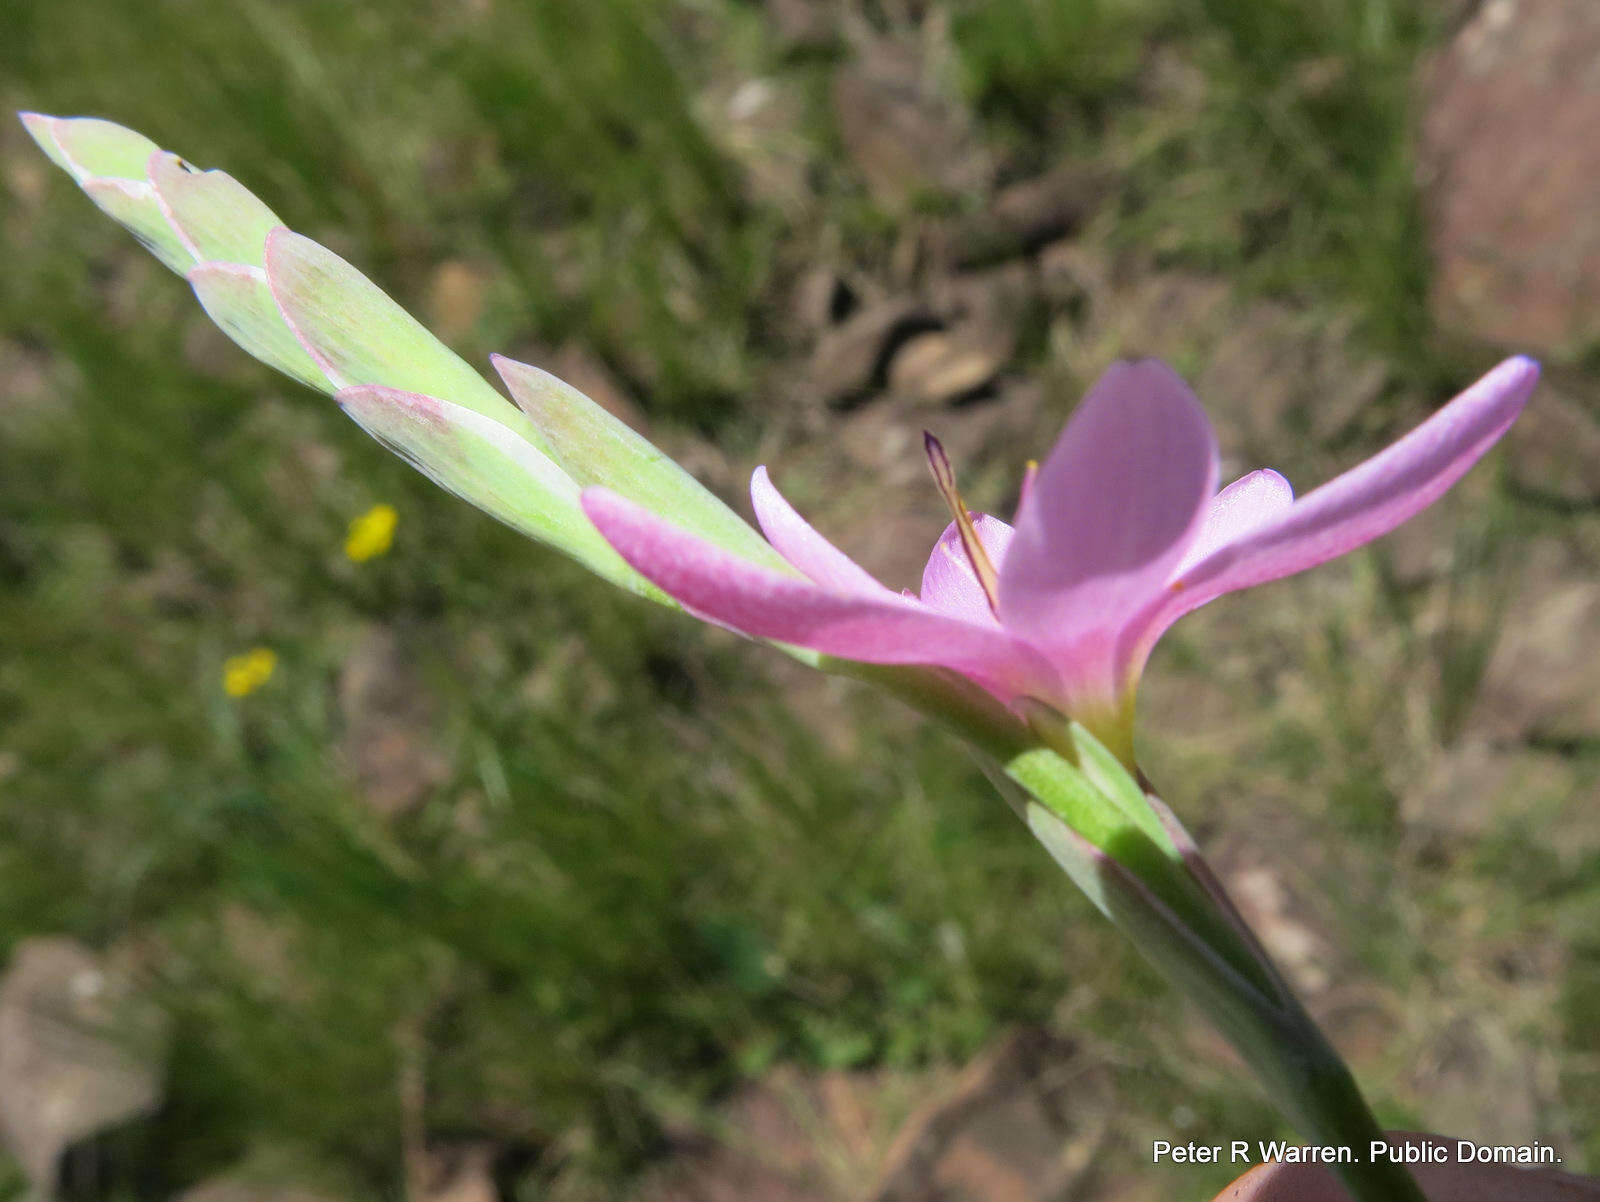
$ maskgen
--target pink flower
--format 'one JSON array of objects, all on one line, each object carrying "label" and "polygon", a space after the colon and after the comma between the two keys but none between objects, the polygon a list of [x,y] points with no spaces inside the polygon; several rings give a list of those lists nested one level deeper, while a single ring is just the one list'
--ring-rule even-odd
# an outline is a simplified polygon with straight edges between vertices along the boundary
[{"label": "pink flower", "polygon": [[1362,464],[1297,500],[1283,475],[1257,469],[1219,491],[1216,436],[1197,400],[1174,371],[1156,360],[1114,364],[1087,394],[1040,469],[1025,484],[1014,527],[990,516],[966,514],[936,443],[929,442],[936,473],[958,516],[934,546],[917,596],[891,591],[819,534],[780,496],[761,467],[752,479],[752,499],[761,530],[797,573],[786,575],[725,551],[603,488],[587,488],[580,499],[589,518],[624,559],[695,615],[741,632],[857,661],[939,666],[960,673],[1019,711],[1038,701],[1082,722],[1116,748],[1128,749],[1136,684],[1156,639],[1178,618],[1220,595],[1304,570],[1378,538],[1434,501],[1474,464],[1513,423],[1537,382],[1538,364],[1521,357],[1505,361],[1412,432]]}]

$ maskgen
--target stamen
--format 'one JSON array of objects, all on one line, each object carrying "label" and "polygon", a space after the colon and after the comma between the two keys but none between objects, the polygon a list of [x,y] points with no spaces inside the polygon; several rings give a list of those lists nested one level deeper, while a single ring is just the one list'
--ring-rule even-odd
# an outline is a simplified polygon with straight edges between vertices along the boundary
[{"label": "stamen", "polygon": [[1018,506],[1019,512],[1030,494],[1038,474],[1039,464],[1037,460],[1031,459],[1026,462],[1024,474],[1019,491]]},{"label": "stamen", "polygon": [[934,435],[924,431],[925,447],[935,483],[950,509],[960,537],[963,549],[993,613],[999,618],[998,596],[999,588],[998,576],[978,536],[972,514],[967,508],[957,488],[953,471],[942,445]]}]

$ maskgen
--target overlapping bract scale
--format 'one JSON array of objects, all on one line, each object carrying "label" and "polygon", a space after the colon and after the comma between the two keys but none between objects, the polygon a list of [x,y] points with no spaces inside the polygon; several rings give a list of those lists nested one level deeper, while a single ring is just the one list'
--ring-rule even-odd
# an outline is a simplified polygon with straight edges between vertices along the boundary
[{"label": "overlapping bract scale", "polygon": [[191,285],[206,314],[241,348],[270,367],[336,398],[357,422],[443,486],[523,532],[556,547],[612,581],[661,601],[666,598],[623,562],[590,525],[576,500],[582,484],[609,483],[640,502],[670,513],[701,537],[754,562],[786,571],[788,566],[753,529],[688,473],[583,394],[533,367],[497,360],[521,407],[514,405],[361,272],[327,248],[284,227],[272,209],[225,171],[201,171],[137,133],[108,121],[24,113],[21,120],[37,143],[99,206]]}]

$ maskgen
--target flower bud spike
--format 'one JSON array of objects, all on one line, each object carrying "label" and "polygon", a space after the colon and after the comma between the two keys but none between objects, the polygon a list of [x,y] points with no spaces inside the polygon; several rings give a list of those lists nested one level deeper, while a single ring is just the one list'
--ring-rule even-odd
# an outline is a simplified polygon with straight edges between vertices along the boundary
[{"label": "flower bud spike", "polygon": [[995,617],[999,618],[999,584],[998,575],[978,536],[973,518],[957,488],[952,467],[941,443],[931,432],[924,431],[925,447],[934,481],[949,507],[960,535],[962,546]]}]

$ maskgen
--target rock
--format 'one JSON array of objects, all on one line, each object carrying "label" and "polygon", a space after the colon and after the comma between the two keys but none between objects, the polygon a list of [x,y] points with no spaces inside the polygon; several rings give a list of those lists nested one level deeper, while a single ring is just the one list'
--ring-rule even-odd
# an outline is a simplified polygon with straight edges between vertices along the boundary
[{"label": "rock", "polygon": [[924,1105],[902,1128],[889,1151],[878,1183],[868,1196],[872,1202],[917,1202],[935,1198],[943,1202],[1045,1202],[1062,1197],[1089,1168],[1106,1129],[1107,1082],[1083,1070],[1070,1047],[1037,1031],[1023,1031],[1007,1039],[966,1070],[950,1091]]},{"label": "rock", "polygon": [[161,1100],[161,1074],[167,1031],[166,1015],[137,991],[129,975],[69,939],[44,936],[19,943],[0,983],[0,1137],[27,1177],[37,1198],[54,1196],[60,1156],[68,1147],[94,1134],[155,1110]]},{"label": "rock", "polygon": [[375,628],[365,633],[345,662],[339,678],[339,705],[345,725],[343,748],[369,804],[382,815],[391,817],[411,811],[448,778],[450,762],[434,740],[434,717],[428,693],[418,675],[405,639],[391,629]]},{"label": "rock", "polygon": [[789,309],[794,328],[802,335],[814,337],[829,327],[844,321],[858,306],[858,298],[847,280],[832,266],[818,265],[803,272],[798,276],[790,297]]},{"label": "rock", "polygon": [[913,335],[937,328],[940,324],[926,303],[914,298],[900,297],[863,307],[844,321],[826,332],[816,345],[810,358],[809,379],[829,404],[847,404],[884,385],[888,366],[897,348]]},{"label": "rock", "polygon": [[990,206],[980,212],[949,220],[935,230],[931,237],[935,255],[953,269],[966,269],[1024,255],[1076,230],[1102,203],[1109,191],[1109,181],[1102,171],[1071,164],[1038,178],[1007,186],[998,193]]},{"label": "rock", "polygon": [[948,328],[919,333],[900,346],[888,369],[890,389],[927,403],[944,403],[970,396],[992,382],[1014,353],[1027,310],[1035,295],[1034,274],[1021,262],[995,269],[939,278],[928,289],[930,309]]},{"label": "rock", "polygon": [[942,404],[970,395],[992,382],[1012,352],[1016,339],[1015,334],[1005,329],[973,323],[951,331],[932,331],[915,336],[900,348],[889,367],[888,382],[891,389],[925,403]]},{"label": "rock", "polygon": [[874,39],[859,45],[856,55],[837,69],[831,91],[834,115],[845,151],[864,179],[872,197],[890,208],[902,209],[927,189],[967,194],[987,187],[993,165],[977,134],[975,122],[950,89],[942,86],[915,47],[888,39]]},{"label": "rock", "polygon": [[1506,437],[1506,454],[1510,477],[1516,487],[1528,495],[1571,505],[1600,505],[1600,420],[1596,420],[1596,393],[1590,392],[1586,401],[1552,381],[1546,382]]},{"label": "rock", "polygon": [[1014,329],[1024,318],[1038,291],[1036,277],[1025,262],[1014,262],[997,267],[938,277],[928,287],[929,302],[937,316],[947,323],[978,322]]},{"label": "rock", "polygon": [[1600,140],[1594,137],[1594,113],[1600,109],[1600,5],[1562,0],[1487,0],[1455,36],[1430,70],[1420,149],[1435,264],[1433,306],[1442,325],[1475,339],[1551,352],[1570,348],[1600,333],[1600,210],[1594,203],[1594,181],[1600,177]]}]

